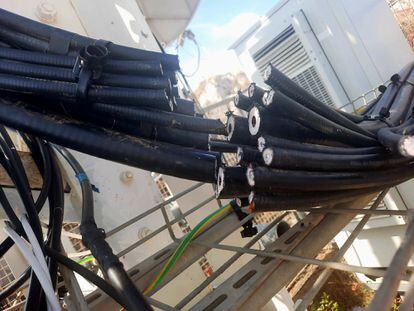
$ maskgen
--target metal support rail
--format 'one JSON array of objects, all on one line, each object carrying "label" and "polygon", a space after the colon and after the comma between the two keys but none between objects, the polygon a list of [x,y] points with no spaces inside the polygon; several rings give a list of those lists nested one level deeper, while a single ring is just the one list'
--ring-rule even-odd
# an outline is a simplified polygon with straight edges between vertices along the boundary
[{"label": "metal support rail", "polygon": [[[333,269],[327,268],[321,273],[310,289],[305,295],[300,303],[296,308],[296,311],[306,311],[309,305],[333,272]],[[368,222],[372,214],[372,213],[366,215],[360,220],[358,224],[355,228],[342,246],[333,257],[332,261],[338,261],[344,256],[347,251],[352,245],[355,240],[364,227]],[[382,191],[368,211],[373,212],[377,209],[379,205],[386,195],[389,189],[384,189],[386,190]]]},{"label": "metal support rail", "polygon": [[162,207],[169,204],[183,196],[204,185],[205,184],[201,182],[196,184],[195,184],[187,189],[175,195],[169,199],[165,201],[160,203],[141,214],[114,228],[106,232],[106,237],[109,237],[116,233],[133,224],[143,218],[153,213]]},{"label": "metal support rail", "polygon": [[[248,241],[243,247],[221,244],[224,239],[253,217],[253,214],[240,221],[231,213],[220,218],[190,244],[182,257],[176,264],[159,287],[149,294],[150,303],[161,310],[180,310],[196,300],[192,310],[208,309],[221,310],[247,310],[260,308],[307,264],[317,265],[326,268],[309,295],[300,306],[306,306],[312,299],[317,288],[322,285],[332,269],[362,273],[385,278],[391,271],[386,270],[356,266],[338,262],[372,215],[410,215],[408,211],[392,210],[375,210],[387,192],[382,192],[370,209],[360,209],[372,200],[373,195],[357,199],[349,203],[342,203],[334,206],[299,210],[309,212],[304,218],[282,236],[264,250],[252,249],[262,237],[279,223],[287,214],[287,210],[255,237]],[[174,237],[172,226],[185,217],[196,212],[205,205],[214,200],[214,196],[207,198],[178,217],[169,220],[165,208],[163,207],[203,185],[199,183],[187,189],[108,232],[109,236],[158,210],[164,210],[163,218],[166,223],[147,236],[118,253],[117,256],[123,256],[168,229],[173,242],[127,271],[139,289],[144,290],[157,275],[176,248],[180,240]],[[174,307],[150,297],[162,288],[212,249],[227,250],[235,253],[207,278],[188,293],[182,293],[183,297]],[[314,259],[320,250],[345,226],[358,214],[365,215],[344,245],[338,252],[332,261],[326,261]],[[204,288],[214,281],[243,255],[255,256],[252,260],[227,279],[213,292],[204,297],[199,297]],[[117,308],[116,303],[99,290],[86,297],[90,308]],[[408,275],[403,273],[398,279],[409,280]]]}]

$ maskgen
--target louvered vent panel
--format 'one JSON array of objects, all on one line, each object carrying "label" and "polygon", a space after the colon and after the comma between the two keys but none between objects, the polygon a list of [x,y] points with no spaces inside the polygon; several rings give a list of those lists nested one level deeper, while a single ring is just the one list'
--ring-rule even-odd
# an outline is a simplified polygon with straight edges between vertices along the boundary
[{"label": "louvered vent panel", "polygon": [[259,71],[263,74],[266,66],[270,63],[290,78],[296,83],[305,89],[310,93],[323,102],[328,105],[333,106],[333,101],[316,69],[313,65],[299,38],[296,34],[292,26],[290,26],[259,51],[254,54],[253,58]]}]

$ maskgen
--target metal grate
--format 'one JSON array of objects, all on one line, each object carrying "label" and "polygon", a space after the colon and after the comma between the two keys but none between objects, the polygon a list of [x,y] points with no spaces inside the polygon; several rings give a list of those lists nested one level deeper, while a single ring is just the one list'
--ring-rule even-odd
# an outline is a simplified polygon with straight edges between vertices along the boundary
[{"label": "metal grate", "polygon": [[[72,244],[74,249],[78,252],[82,252],[88,250],[83,243],[81,239],[77,239],[72,237],[69,237],[69,241],[70,240]],[[63,223],[63,230],[68,232],[80,234],[79,228],[80,224],[78,223],[73,222]]]},{"label": "metal grate", "polygon": [[314,66],[311,66],[299,74],[292,78],[293,81],[305,89],[310,93],[320,100],[326,104],[330,106],[334,106],[331,98],[323,84]]},{"label": "metal grate", "polygon": [[274,39],[259,51],[254,54],[253,58],[259,71],[262,75],[266,67],[270,63],[290,78],[295,82],[321,101],[330,106],[334,106],[332,99],[315,67],[312,64],[311,60],[299,38],[294,31],[293,27],[291,25],[283,31]]},{"label": "metal grate", "polygon": [[[11,282],[15,280],[15,278],[7,262],[4,258],[0,258],[0,291],[7,287]],[[20,291],[16,292],[0,302],[0,309],[3,310],[14,306],[25,300],[25,295],[24,297],[23,293],[21,289]]]}]

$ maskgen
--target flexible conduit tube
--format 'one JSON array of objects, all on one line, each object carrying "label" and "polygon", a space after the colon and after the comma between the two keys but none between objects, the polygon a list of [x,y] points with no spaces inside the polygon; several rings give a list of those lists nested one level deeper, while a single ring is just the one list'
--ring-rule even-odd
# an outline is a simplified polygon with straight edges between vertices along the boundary
[{"label": "flexible conduit tube", "polygon": [[[45,40],[49,43],[53,35],[59,35],[70,40],[70,48],[74,50],[78,50],[90,44],[94,44],[97,40],[54,27],[40,23],[24,17],[12,13],[1,8],[0,13],[0,24],[26,35]],[[111,58],[138,60],[160,60],[167,68],[175,70],[179,69],[178,58],[176,55],[165,54],[151,51],[137,49],[119,45],[108,43],[107,46],[111,53]]]},{"label": "flexible conduit tube", "polygon": [[190,100],[183,99],[179,98],[175,98],[176,106],[174,109],[174,112],[180,114],[191,116],[194,116],[195,114],[195,105],[194,101]]},{"label": "flexible conduit tube", "polygon": [[41,52],[47,52],[49,46],[47,42],[40,40],[24,34],[7,29],[3,27],[0,27],[0,39],[9,42],[12,46],[17,47],[24,49],[36,51]]},{"label": "flexible conduit tube", "polygon": [[146,110],[123,106],[116,106],[98,103],[94,103],[92,106],[94,110],[98,111],[107,115],[131,121],[141,121],[150,123],[154,125],[198,132],[214,134],[226,135],[226,128],[220,120],[207,119],[182,115],[180,114],[167,112]]},{"label": "flexible conduit tube", "polygon": [[256,104],[262,105],[263,103],[263,98],[267,91],[260,87],[255,83],[251,83],[248,88],[248,95],[250,99],[253,103],[258,103]]},{"label": "flexible conduit tube", "polygon": [[[101,86],[92,86],[89,89],[87,97],[89,101],[97,101],[107,103],[140,106],[149,106],[157,109],[171,111],[172,107],[167,95],[164,90],[135,89]],[[42,80],[4,74],[0,74],[0,89],[12,92],[19,92],[45,96],[54,96],[68,100],[76,98],[77,84],[68,82]]]},{"label": "flexible conduit tube", "polygon": [[173,148],[160,145],[156,147],[139,139],[133,139],[118,135],[112,135],[109,131],[90,130],[80,126],[76,123],[64,122],[58,122],[46,116],[34,112],[30,112],[25,109],[15,107],[2,100],[0,103],[0,118],[5,125],[39,137],[57,144],[102,158],[164,174],[171,175],[192,180],[197,180],[212,183],[215,181],[216,164],[216,157],[211,155],[202,155],[198,152],[192,153],[190,150],[185,153],[176,153]]},{"label": "flexible conduit tube", "polygon": [[[34,78],[72,82],[77,82],[78,78],[74,73],[72,69],[57,67],[38,65],[5,60],[0,60],[0,72],[2,73],[26,77],[29,78]],[[168,78],[162,77],[154,77],[131,75],[126,75],[103,73],[99,78],[90,80],[92,84],[130,88],[155,89],[164,89],[170,92],[171,90],[171,84]]]},{"label": "flexible conduit tube", "polygon": [[262,153],[260,152],[255,148],[247,146],[239,146],[237,149],[237,164],[242,165],[253,163],[261,165],[265,164],[264,163]]},{"label": "flexible conduit tube", "polygon": [[[28,51],[10,48],[0,47],[0,58],[11,61],[17,61],[27,65],[27,63],[47,66],[60,67],[71,69],[75,66],[76,60],[76,56],[50,54],[32,51]],[[139,61],[117,60],[107,59],[103,65],[103,71],[105,72],[123,74],[131,74],[147,76],[162,76],[163,72],[161,65],[159,61]]]},{"label": "flexible conduit tube", "polygon": [[209,137],[209,150],[223,153],[237,153],[237,149],[239,145],[231,143],[230,143],[227,141],[216,139]]}]

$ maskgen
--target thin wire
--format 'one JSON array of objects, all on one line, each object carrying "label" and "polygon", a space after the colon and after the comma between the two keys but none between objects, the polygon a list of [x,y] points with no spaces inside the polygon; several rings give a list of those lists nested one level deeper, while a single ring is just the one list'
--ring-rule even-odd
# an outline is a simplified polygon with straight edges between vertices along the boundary
[{"label": "thin wire", "polygon": [[146,295],[160,284],[171,269],[180,257],[187,247],[193,238],[200,234],[203,229],[210,223],[231,209],[231,205],[227,204],[206,217],[195,226],[193,230],[190,231],[182,241],[176,250],[173,254],[169,259],[157,276],[147,289],[144,291],[144,295]]},{"label": "thin wire", "polygon": [[48,309],[55,311],[60,311],[61,307],[57,299],[52,286],[50,279],[44,271],[41,265],[37,259],[25,243],[23,239],[7,224],[4,228],[5,233],[13,240],[29,264],[30,264],[44,291],[46,296],[48,305]]},{"label": "thin wire", "polygon": [[37,259],[41,265],[43,270],[48,277],[49,280],[52,281],[51,280],[46,262],[44,259],[44,255],[39,243],[38,242],[32,229],[25,215],[21,215],[23,216],[20,219],[21,223],[29,241],[32,246],[32,248],[34,255]]},{"label": "thin wire", "polygon": [[76,262],[79,264],[83,264],[93,261],[95,258],[94,257],[90,255],[91,256],[88,256]]}]

